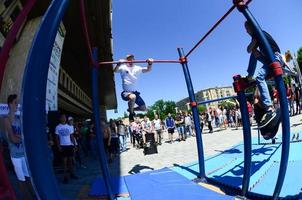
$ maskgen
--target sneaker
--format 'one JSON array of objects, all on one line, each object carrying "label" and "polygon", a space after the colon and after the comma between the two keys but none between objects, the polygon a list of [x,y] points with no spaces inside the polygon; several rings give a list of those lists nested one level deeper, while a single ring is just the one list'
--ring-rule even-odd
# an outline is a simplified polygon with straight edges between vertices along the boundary
[{"label": "sneaker", "polygon": [[299,132],[296,137],[297,142],[299,139]]},{"label": "sneaker", "polygon": [[259,124],[259,127],[260,129],[266,126],[277,116],[276,113],[277,112],[272,111],[268,111],[270,112],[265,113],[262,118]]},{"label": "sneaker", "polygon": [[292,139],[292,141],[295,140],[295,134],[293,134],[291,141]]},{"label": "sneaker", "polygon": [[[263,126],[259,128],[261,133],[261,134],[265,140],[272,139],[275,137],[278,131],[279,125],[281,121],[281,114],[280,109],[277,109],[276,112],[272,112],[266,113],[266,116],[264,116],[262,121],[264,126]],[[269,119],[266,121],[267,117]]]}]

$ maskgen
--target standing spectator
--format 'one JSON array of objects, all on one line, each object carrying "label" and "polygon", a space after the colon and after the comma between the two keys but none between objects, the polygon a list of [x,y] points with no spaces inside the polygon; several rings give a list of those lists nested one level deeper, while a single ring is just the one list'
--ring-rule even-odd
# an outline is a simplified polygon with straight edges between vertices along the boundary
[{"label": "standing spectator", "polygon": [[72,163],[73,159],[74,147],[75,141],[73,136],[73,132],[71,131],[70,127],[66,122],[66,117],[63,113],[60,117],[60,124],[57,125],[55,129],[55,133],[57,136],[56,140],[59,151],[60,151],[63,158],[64,179],[63,183],[67,184],[69,181],[69,179],[67,175],[67,170],[68,170],[70,174],[70,178],[74,179],[78,179],[78,177],[74,175],[73,167]]},{"label": "standing spectator", "polygon": [[[139,92],[137,90],[136,85],[137,79],[138,81],[139,74],[144,73],[151,71],[152,67],[153,59],[150,58],[146,60],[148,64],[147,67],[143,67],[136,65],[130,61],[134,61],[134,55],[130,54],[126,56],[126,60],[120,60],[118,64],[114,67],[113,71],[115,72],[119,72],[121,74],[123,91],[121,94],[121,96],[123,100],[128,102],[129,120],[134,120],[135,115],[134,111],[146,111],[146,106],[144,101],[141,97]],[[137,103],[137,107],[133,107],[136,105]]]},{"label": "standing spectator", "polygon": [[173,143],[173,135],[175,127],[175,122],[171,115],[171,113],[168,113],[168,116],[165,121],[165,125],[168,131],[169,136],[169,140],[170,144]]},{"label": "standing spectator", "polygon": [[205,117],[206,119],[205,114],[205,112],[202,112],[200,115],[200,127],[201,125],[200,129],[201,127],[201,131],[202,133],[204,128],[205,122]]},{"label": "standing spectator", "polygon": [[74,137],[74,157],[73,155],[74,160],[73,164],[75,165],[76,161],[78,161],[80,165],[80,166],[84,168],[84,166],[82,164],[79,152],[79,144],[77,138],[79,136],[78,132],[77,134],[75,133],[79,131],[78,130],[74,125],[74,121],[72,117],[70,115],[68,118],[68,124],[70,128],[70,130],[72,133]]},{"label": "standing spectator", "polygon": [[295,113],[296,115],[301,113],[301,110],[300,97],[301,94],[300,93],[301,90],[297,83],[294,85],[295,103],[296,101],[296,111]]},{"label": "standing spectator", "polygon": [[91,154],[91,155],[95,160],[97,157],[97,140],[95,130],[94,124],[93,123],[89,125],[88,133],[89,143],[89,147]]},{"label": "standing spectator", "polygon": [[156,141],[160,146],[162,143],[162,130],[161,121],[156,113],[154,120],[153,121],[155,131],[157,135],[157,141]]},{"label": "standing spectator", "polygon": [[117,126],[118,131],[120,146],[120,151],[122,152],[126,150],[126,132],[125,134],[126,129],[125,125],[124,125],[122,120],[119,120],[118,123],[118,128]]},{"label": "standing spectator", "polygon": [[290,84],[286,84],[286,93],[288,101],[289,107],[290,116],[293,116],[294,112],[294,108],[293,103],[294,95],[291,87]]},{"label": "standing spectator", "polygon": [[253,117],[252,119],[253,115],[253,111],[252,104],[248,101],[247,101],[248,115],[249,115],[250,125],[252,125],[252,121]]},{"label": "standing spectator", "polygon": [[276,86],[272,86],[272,92],[273,102],[275,109],[279,108],[279,101],[278,92],[276,88],[274,87]]},{"label": "standing spectator", "polygon": [[18,106],[17,99],[17,94],[13,94],[8,96],[7,102],[9,111],[8,115],[4,119],[5,129],[6,135],[7,133],[8,142],[10,153],[11,160],[17,177],[20,190],[23,199],[34,199],[34,193],[31,185],[29,172],[25,156],[25,151],[22,138],[21,131],[21,122],[20,118],[15,115]]},{"label": "standing spectator", "polygon": [[119,140],[117,126],[115,120],[110,119],[109,125],[111,133],[111,142],[110,147],[111,151],[114,156],[117,156],[119,152]]},{"label": "standing spectator", "polygon": [[130,140],[133,146],[134,147],[135,147],[136,135],[138,133],[139,129],[138,123],[136,121],[132,121],[129,127],[130,131],[129,130],[130,134]]},{"label": "standing spectator", "polygon": [[238,128],[241,124],[241,113],[239,107],[240,106],[236,106],[235,113],[235,125],[237,130]]},{"label": "standing spectator", "polygon": [[222,114],[222,125],[224,129],[227,129],[227,109],[223,106],[221,106]]},{"label": "standing spectator", "polygon": [[188,113],[187,111],[185,114],[184,122],[185,120],[185,135],[186,135],[188,131],[189,133],[190,138],[192,135],[192,121],[191,117]]},{"label": "standing spectator", "polygon": [[186,134],[184,128],[185,130],[184,117],[181,110],[180,109],[176,115],[176,117],[175,122],[176,126],[179,136],[179,141],[183,141],[181,140],[185,141],[186,139]]},{"label": "standing spectator", "polygon": [[196,136],[195,123],[194,118],[191,112],[189,112],[189,115],[191,119],[192,125],[191,124],[192,132],[192,136],[195,137]]},{"label": "standing spectator", "polygon": [[83,149],[83,151],[86,157],[88,156],[88,152],[90,151],[90,147],[89,130],[88,125],[86,121],[83,121],[82,126],[80,130],[80,138],[82,138],[81,141],[80,146],[81,144],[81,149]]},{"label": "standing spectator", "polygon": [[105,151],[109,159],[108,160],[109,164],[110,162],[111,164],[113,157],[112,153],[110,149],[111,141],[111,132],[109,127],[104,120],[101,120],[100,126],[102,131],[103,131],[103,142]]},{"label": "standing spectator", "polygon": [[154,138],[154,141],[157,141],[157,134],[154,133],[154,128],[151,122],[147,116],[144,116],[144,120],[141,122],[143,133],[142,131],[143,135],[143,140],[145,145],[147,141],[146,140],[146,136],[144,135],[149,134],[153,134]]},{"label": "standing spectator", "polygon": [[211,106],[206,113],[206,120],[208,125],[209,133],[213,133],[212,122],[212,114],[211,113],[212,111]]},{"label": "standing spectator", "polygon": [[74,130],[75,130],[74,132],[74,136],[77,146],[76,145],[75,155],[75,159],[79,164],[81,168],[88,168],[83,164],[81,156],[82,144],[81,146],[82,140],[80,132],[81,127],[80,123],[76,122],[78,123],[75,123]]}]

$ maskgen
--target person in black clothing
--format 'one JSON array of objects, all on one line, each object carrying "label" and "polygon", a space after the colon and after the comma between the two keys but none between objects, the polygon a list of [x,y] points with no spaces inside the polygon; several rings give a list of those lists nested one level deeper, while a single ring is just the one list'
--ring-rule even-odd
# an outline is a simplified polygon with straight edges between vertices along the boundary
[{"label": "person in black clothing", "polygon": [[300,90],[301,90],[299,86],[297,85],[299,84],[295,84],[294,89],[295,98],[296,106],[296,111],[295,113],[296,115],[301,113],[300,97],[301,93],[300,95]]}]

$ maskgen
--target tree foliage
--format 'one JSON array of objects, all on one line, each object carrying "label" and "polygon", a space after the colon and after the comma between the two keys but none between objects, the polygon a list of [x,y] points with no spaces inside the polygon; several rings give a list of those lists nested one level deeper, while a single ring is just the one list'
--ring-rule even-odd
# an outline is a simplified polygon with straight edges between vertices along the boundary
[{"label": "tree foliage", "polygon": [[302,47],[300,47],[297,52],[297,61],[299,65],[301,72],[302,70]]},{"label": "tree foliage", "polygon": [[227,109],[229,109],[233,108],[236,104],[236,102],[234,100],[230,99],[228,100],[222,101],[218,104],[220,105]]},{"label": "tree foliage", "polygon": [[198,107],[198,112],[201,113],[205,111],[206,110],[206,106],[204,105],[198,105],[197,109]]},{"label": "tree foliage", "polygon": [[175,113],[175,109],[176,105],[174,101],[170,101],[158,100],[151,106],[148,109],[147,115],[151,120],[154,119],[154,113],[158,114],[159,118],[163,120],[164,119],[165,119],[168,114],[169,113],[173,114]]}]

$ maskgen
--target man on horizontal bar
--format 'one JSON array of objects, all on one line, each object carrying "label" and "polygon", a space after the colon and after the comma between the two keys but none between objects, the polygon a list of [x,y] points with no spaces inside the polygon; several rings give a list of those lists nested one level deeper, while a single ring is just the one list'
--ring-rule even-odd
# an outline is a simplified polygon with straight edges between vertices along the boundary
[{"label": "man on horizontal bar", "polygon": [[[146,111],[146,106],[144,101],[141,97],[139,92],[137,91],[136,86],[137,81],[139,76],[139,74],[144,73],[151,71],[152,67],[153,59],[150,58],[146,60],[148,64],[147,67],[143,67],[136,65],[133,63],[125,63],[125,61],[134,61],[134,55],[130,54],[126,56],[126,60],[122,59],[118,61],[120,62],[114,67],[114,72],[118,72],[121,74],[123,91],[121,94],[121,96],[124,101],[128,101],[129,120],[132,121],[134,120],[135,112],[133,111]],[[136,105],[137,103],[137,107],[133,107]]]}]

